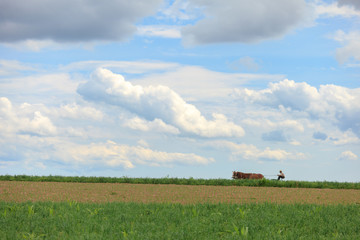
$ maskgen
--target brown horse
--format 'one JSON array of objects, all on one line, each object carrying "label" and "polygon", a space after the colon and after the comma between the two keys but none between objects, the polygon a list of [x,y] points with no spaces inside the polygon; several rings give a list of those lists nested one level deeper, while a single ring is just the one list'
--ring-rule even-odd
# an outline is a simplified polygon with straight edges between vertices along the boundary
[{"label": "brown horse", "polygon": [[232,178],[235,179],[261,179],[265,177],[262,174],[248,173],[239,172],[233,171],[233,175]]}]

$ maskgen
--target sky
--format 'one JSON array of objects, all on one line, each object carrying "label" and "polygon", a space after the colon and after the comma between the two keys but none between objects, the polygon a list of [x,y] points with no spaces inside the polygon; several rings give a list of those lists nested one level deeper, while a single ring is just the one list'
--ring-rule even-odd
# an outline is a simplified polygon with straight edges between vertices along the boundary
[{"label": "sky", "polygon": [[360,1],[356,0],[166,0],[111,0],[107,1],[53,0],[24,1],[18,0],[0,0],[0,175],[25,175],[101,176],[118,177],[231,178],[233,171],[261,173],[268,179],[275,179],[280,170],[284,171],[287,180],[360,182]]}]

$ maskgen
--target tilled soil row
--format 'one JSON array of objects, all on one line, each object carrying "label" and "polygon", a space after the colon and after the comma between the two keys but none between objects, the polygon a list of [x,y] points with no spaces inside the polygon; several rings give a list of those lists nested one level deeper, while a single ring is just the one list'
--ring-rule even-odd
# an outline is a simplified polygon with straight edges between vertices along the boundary
[{"label": "tilled soil row", "polygon": [[96,203],[113,202],[174,203],[188,204],[203,203],[257,203],[264,202],[286,204],[293,204],[297,203],[306,204],[360,204],[360,190],[338,189],[285,188],[267,187],[214,186],[147,184],[96,183],[72,183],[50,182],[30,182],[8,181],[0,181],[0,201],[15,202],[38,201],[53,201],[58,202],[63,201],[92,202]]}]

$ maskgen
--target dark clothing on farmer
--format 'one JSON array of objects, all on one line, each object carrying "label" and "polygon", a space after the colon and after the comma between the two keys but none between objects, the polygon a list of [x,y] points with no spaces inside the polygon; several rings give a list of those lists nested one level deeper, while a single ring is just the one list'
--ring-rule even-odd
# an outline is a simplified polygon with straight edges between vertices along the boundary
[{"label": "dark clothing on farmer", "polygon": [[284,179],[286,177],[284,176],[279,175],[277,180]]},{"label": "dark clothing on farmer", "polygon": [[284,173],[283,173],[281,170],[279,175],[278,173],[278,179],[276,180],[284,179],[285,177]]}]

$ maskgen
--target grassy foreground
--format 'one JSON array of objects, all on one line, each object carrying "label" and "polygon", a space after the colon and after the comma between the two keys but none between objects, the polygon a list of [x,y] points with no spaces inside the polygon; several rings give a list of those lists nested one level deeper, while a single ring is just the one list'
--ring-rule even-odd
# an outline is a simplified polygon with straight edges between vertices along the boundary
[{"label": "grassy foreground", "polygon": [[18,203],[0,202],[0,239],[138,239],[289,239],[360,239],[360,205],[306,205],[302,204],[284,205],[264,203],[258,204],[202,204],[184,205],[178,204],[106,203],[101,204],[79,203],[72,201],[58,203],[52,202],[34,202]]},{"label": "grassy foreground", "polygon": [[317,182],[299,181],[279,181],[266,179],[256,180],[243,180],[221,179],[205,179],[183,178],[137,178],[121,177],[117,178],[113,177],[85,177],[73,176],[69,177],[61,176],[46,176],[10,175],[0,175],[0,181],[24,181],[47,182],[67,182],[90,183],[121,183],[144,184],[165,184],[188,185],[199,185],[222,186],[252,186],[275,187],[300,188],[318,188],[325,189],[323,188],[336,189],[360,189],[360,182],[353,183],[351,182],[333,182],[321,181]]}]

